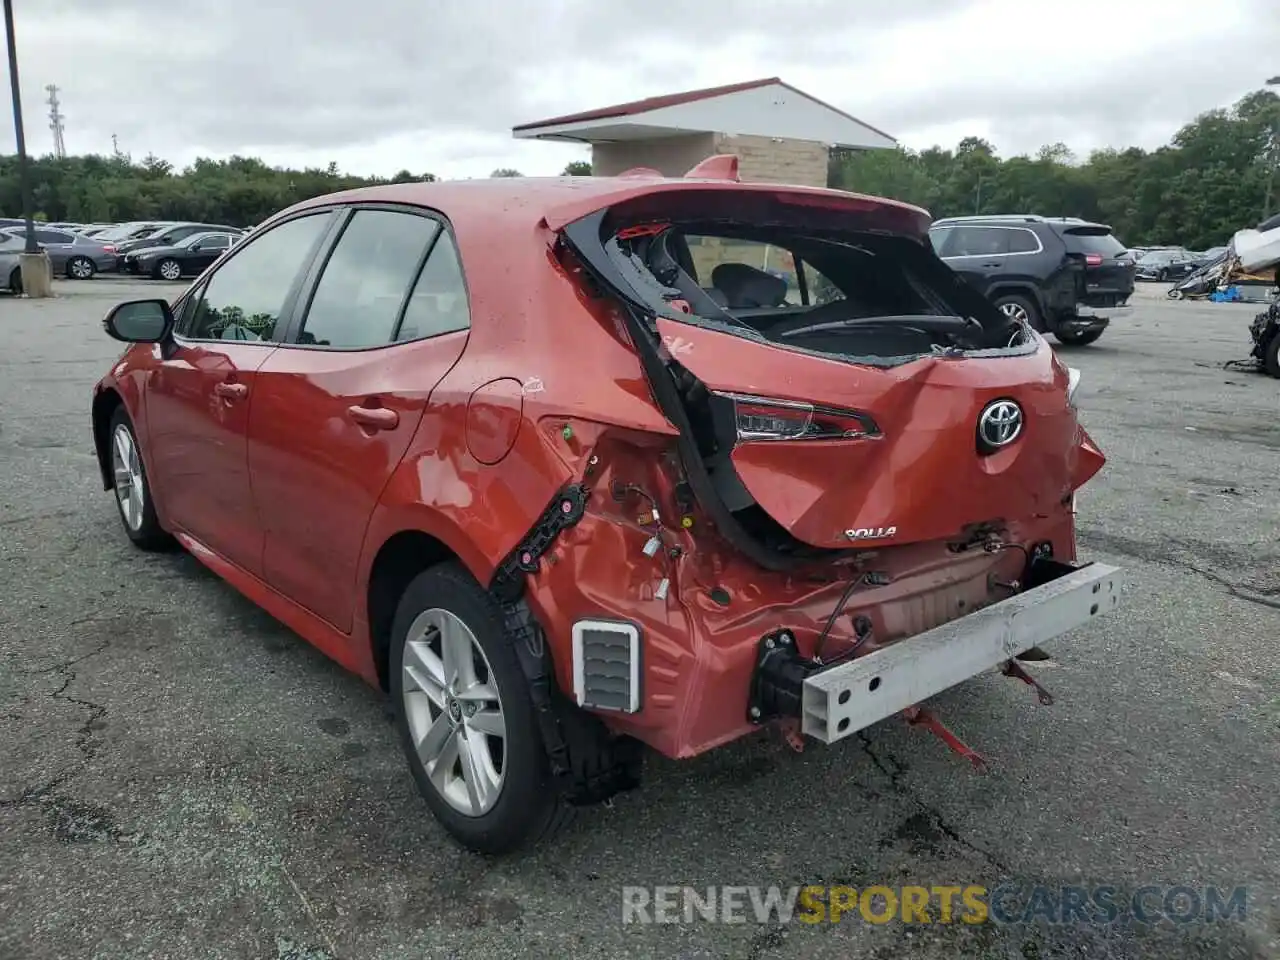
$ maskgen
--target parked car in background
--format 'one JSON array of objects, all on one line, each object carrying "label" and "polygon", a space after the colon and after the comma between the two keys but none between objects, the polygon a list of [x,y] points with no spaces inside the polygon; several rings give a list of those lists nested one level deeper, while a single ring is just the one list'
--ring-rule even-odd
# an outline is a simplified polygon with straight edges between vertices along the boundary
[{"label": "parked car in background", "polygon": [[[49,256],[53,274],[80,280],[91,279],[97,272],[114,270],[117,262],[115,246],[111,243],[69,231],[37,226],[34,232],[36,242]],[[25,238],[26,233],[25,227],[7,228],[13,235]]]},{"label": "parked car in background", "polygon": [[116,244],[117,254],[121,256],[137,250],[154,247],[173,246],[185,238],[197,233],[224,233],[238,235],[243,232],[238,228],[226,225],[192,222],[188,223],[179,223],[163,227],[144,237],[121,241]]},{"label": "parked car in background", "polygon": [[4,228],[0,228],[0,288],[19,295],[22,291],[20,264],[20,256],[25,248],[25,237],[16,236]]},{"label": "parked car in background", "polygon": [[175,243],[165,246],[145,247],[126,253],[122,259],[120,268],[122,272],[171,281],[199,274],[236,243],[243,236],[238,232],[201,232],[188,235]]},{"label": "parked car in background", "polygon": [[1164,281],[1184,278],[1199,266],[1200,262],[1193,254],[1183,248],[1162,248],[1150,250],[1136,262],[1136,278],[1144,280]]},{"label": "parked car in background", "polygon": [[1134,290],[1134,264],[1109,226],[1072,218],[1048,218],[1036,215],[981,215],[935,220],[928,235],[939,257],[1007,314],[1028,323],[1039,332],[1052,334],[1062,343],[1080,345],[1096,342],[1112,319],[1131,310],[1127,303]]},{"label": "parked car in background", "polygon": [[[636,784],[645,744],[671,758],[690,758],[768,726],[829,745],[894,715],[946,730],[917,703],[995,666],[1034,684],[1015,658],[1116,608],[1123,589],[1115,566],[1077,563],[1073,495],[1105,462],[1078,419],[1078,377],[1043,339],[972,289],[930,251],[926,210],[830,190],[738,181],[733,167],[725,179],[635,178],[526,178],[387,185],[309,199],[267,220],[179,296],[120,303],[103,319],[107,334],[130,344],[93,390],[91,419],[101,476],[128,538],[142,550],[178,542],[209,568],[347,667],[389,693],[408,768],[431,811],[462,844],[496,854],[539,839],[571,804],[599,803]],[[754,262],[795,264],[797,292]]]},{"label": "parked car in background", "polygon": [[135,221],[116,225],[105,230],[98,234],[96,238],[113,244],[146,237],[162,229],[175,223],[171,221]]},{"label": "parked car in background", "polygon": [[78,228],[76,232],[89,237],[98,236],[107,231],[115,228],[115,224],[89,224]]},{"label": "parked car in background", "polygon": [[1215,246],[1193,255],[1199,265],[1216,262],[1229,248],[1226,246]]}]

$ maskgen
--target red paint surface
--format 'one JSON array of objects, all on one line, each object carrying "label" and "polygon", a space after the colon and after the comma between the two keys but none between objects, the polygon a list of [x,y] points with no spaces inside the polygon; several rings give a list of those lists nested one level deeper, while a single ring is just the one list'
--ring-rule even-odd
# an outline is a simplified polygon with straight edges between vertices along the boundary
[{"label": "red paint surface", "polygon": [[[695,510],[686,529],[674,500],[676,430],[658,410],[624,330],[607,302],[589,300],[552,252],[553,227],[608,204],[697,189],[821,204],[920,236],[929,215],[905,205],[837,193],[760,185],[602,179],[405,185],[338,195],[338,201],[389,200],[432,207],[450,218],[468,281],[471,331],[368,351],[342,352],[242,343],[134,347],[99,385],[94,403],[117,394],[137,424],[162,523],[204,564],[343,665],[376,682],[368,606],[370,572],[383,545],[406,530],[430,534],[485,584],[564,483],[581,480],[592,489],[585,520],[562,535],[530,581],[529,602],[545,631],[561,687],[571,689],[570,629],[582,617],[619,617],[639,623],[644,635],[643,709],[608,721],[671,756],[692,755],[744,734],[748,679],[760,635],[784,623],[811,646],[846,583],[829,563],[787,574],[765,572],[734,552]],[[1031,357],[959,362],[919,361],[895,370],[875,370],[795,355],[663,320],[680,360],[712,386],[782,398],[804,398],[872,413],[886,437],[804,449],[793,443],[740,446],[733,457],[747,485],[777,518],[810,543],[829,544],[848,526],[898,525],[897,546],[877,550],[867,561],[891,576],[890,586],[855,591],[846,609],[869,617],[875,627],[867,651],[999,599],[987,575],[1018,576],[1020,552],[951,554],[939,540],[973,520],[1002,520],[1009,542],[1051,541],[1060,558],[1076,554],[1069,492],[1094,474],[1104,461],[1065,403],[1065,374],[1046,347]],[[1019,450],[981,461],[972,454],[972,423],[987,398],[1015,394],[1031,417]],[[641,548],[654,530],[638,522],[646,503],[613,501],[612,482],[638,485],[658,501],[668,545],[681,547],[680,557],[646,557]],[[830,654],[853,641],[847,614],[831,632]],[[245,386],[240,398],[218,396],[220,383]],[[707,595],[715,586],[731,599],[720,607]],[[653,595],[664,576],[672,585],[663,601]]]}]

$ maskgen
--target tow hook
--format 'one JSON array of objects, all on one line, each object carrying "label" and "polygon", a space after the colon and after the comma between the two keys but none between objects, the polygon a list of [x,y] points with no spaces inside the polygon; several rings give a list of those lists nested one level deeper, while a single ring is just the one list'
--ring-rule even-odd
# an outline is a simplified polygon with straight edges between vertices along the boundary
[{"label": "tow hook", "polygon": [[1054,702],[1054,696],[1033,677],[1013,658],[1004,663],[1001,669],[1001,674],[1018,679],[1031,686],[1035,689],[1040,703],[1045,706],[1051,706]]},{"label": "tow hook", "polygon": [[806,747],[799,720],[787,717],[778,721],[778,726],[782,733],[784,743],[792,750],[797,753],[802,753]]},{"label": "tow hook", "polygon": [[956,754],[969,761],[979,773],[987,773],[989,769],[986,759],[962,741],[934,715],[925,708],[917,706],[911,706],[902,711],[903,715],[909,726],[921,726],[927,729],[940,739]]}]

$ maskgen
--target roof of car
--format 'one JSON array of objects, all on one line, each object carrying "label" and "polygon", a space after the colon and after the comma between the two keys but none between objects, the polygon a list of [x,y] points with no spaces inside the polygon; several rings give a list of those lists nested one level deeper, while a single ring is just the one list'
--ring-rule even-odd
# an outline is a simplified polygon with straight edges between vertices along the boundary
[{"label": "roof of car", "polygon": [[279,214],[332,203],[384,202],[423,206],[442,212],[454,225],[471,218],[528,225],[545,222],[546,227],[555,231],[586,215],[621,202],[646,195],[690,191],[741,191],[782,194],[822,199],[834,207],[865,208],[869,205],[898,209],[911,218],[921,234],[927,229],[930,218],[925,210],[898,201],[821,188],[719,179],[698,179],[638,174],[613,177],[501,177],[472,180],[421,182],[365,187],[306,200]]}]

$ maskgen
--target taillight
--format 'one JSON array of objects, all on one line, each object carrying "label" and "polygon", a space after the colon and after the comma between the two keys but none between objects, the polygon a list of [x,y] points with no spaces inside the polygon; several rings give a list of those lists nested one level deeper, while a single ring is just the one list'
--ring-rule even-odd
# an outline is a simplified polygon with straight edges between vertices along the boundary
[{"label": "taillight", "polygon": [[1085,255],[1085,261],[1087,266],[1099,266],[1103,263],[1103,258],[1100,254],[1090,253]]},{"label": "taillight", "polygon": [[109,244],[104,244],[103,249],[104,253],[109,254],[114,254],[116,251],[116,246]]},{"label": "taillight", "polygon": [[807,440],[873,438],[881,435],[878,427],[870,417],[862,413],[801,402],[730,393],[716,393],[717,396],[733,404],[737,441],[742,442],[773,440]]}]

